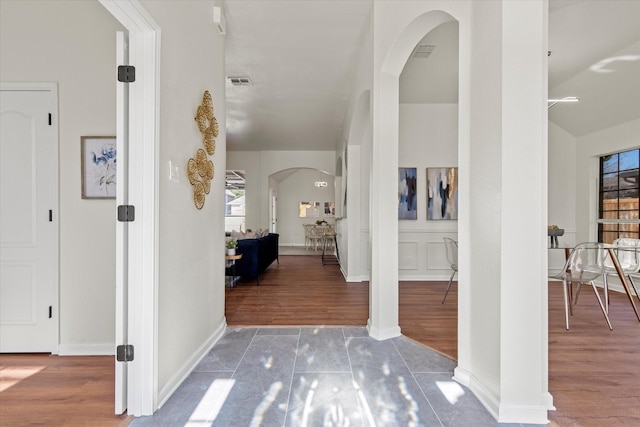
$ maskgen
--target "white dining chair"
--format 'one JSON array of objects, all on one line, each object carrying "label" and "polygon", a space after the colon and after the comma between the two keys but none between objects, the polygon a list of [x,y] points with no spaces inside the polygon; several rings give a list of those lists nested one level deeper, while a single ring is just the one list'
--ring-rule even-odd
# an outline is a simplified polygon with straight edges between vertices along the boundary
[{"label": "white dining chair", "polygon": [[579,287],[582,283],[587,283],[591,285],[606,321],[610,330],[613,329],[609,319],[607,311],[597,290],[594,281],[605,274],[605,261],[608,256],[605,243],[587,242],[578,245],[571,251],[562,270],[556,274],[548,277],[552,279],[561,280],[563,284],[563,294],[565,310],[565,317],[566,329],[569,330],[569,317],[572,312],[572,304],[570,296],[571,292],[569,287],[574,283],[578,283],[578,289],[576,292],[576,299],[578,295]]},{"label": "white dining chair", "polygon": [[451,273],[448,284],[445,294],[441,303],[444,304],[445,301],[452,285],[453,279],[458,270],[458,247],[457,242],[450,238],[444,237],[445,248],[446,252],[446,257],[451,269]]},{"label": "white dining chair", "polygon": [[[637,287],[633,279],[633,275],[637,275],[640,269],[640,239],[630,238],[618,238],[613,243],[618,261],[623,272],[629,279],[629,281],[634,290],[635,294],[640,297]],[[605,307],[608,312],[609,302],[609,294],[608,275],[618,275],[610,258],[605,259],[605,270],[603,276]]]}]

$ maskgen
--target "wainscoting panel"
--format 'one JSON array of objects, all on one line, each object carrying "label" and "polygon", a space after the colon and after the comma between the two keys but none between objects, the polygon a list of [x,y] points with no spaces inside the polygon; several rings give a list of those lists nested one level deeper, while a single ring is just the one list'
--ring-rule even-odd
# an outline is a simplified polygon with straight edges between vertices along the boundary
[{"label": "wainscoting panel", "polygon": [[426,243],[427,249],[427,270],[449,270],[450,266],[446,258],[446,251],[445,247],[444,240],[438,241],[429,241]]},{"label": "wainscoting panel", "polygon": [[418,242],[398,242],[398,266],[399,270],[418,270]]},{"label": "wainscoting panel", "polygon": [[449,237],[457,240],[457,229],[443,229],[434,230],[400,230],[399,235],[399,280],[403,281],[435,281],[448,280],[450,272],[449,264],[447,263],[443,237]]}]

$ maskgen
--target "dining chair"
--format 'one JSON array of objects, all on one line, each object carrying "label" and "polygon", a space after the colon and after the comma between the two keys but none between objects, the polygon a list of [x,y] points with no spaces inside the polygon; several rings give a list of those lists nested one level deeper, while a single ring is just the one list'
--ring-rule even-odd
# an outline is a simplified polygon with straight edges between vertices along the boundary
[{"label": "dining chair", "polygon": [[[636,295],[640,298],[637,287],[632,276],[638,277],[640,268],[640,239],[628,238],[617,238],[611,246],[614,250],[623,274],[629,279],[629,282],[633,288]],[[609,291],[608,276],[612,275],[619,277],[612,260],[606,253],[603,262],[603,273],[604,305],[608,314],[609,306]],[[574,301],[574,306],[577,302],[580,291],[580,285],[578,285]]]},{"label": "dining chair", "polygon": [[[618,261],[624,275],[628,277],[631,284],[637,296],[638,290],[633,280],[632,276],[637,273],[640,268],[640,260],[638,251],[640,250],[640,239],[628,238],[617,238],[613,243]],[[604,293],[604,302],[605,308],[608,313],[609,303],[609,296],[608,275],[617,275],[617,272],[610,257],[606,257],[604,265],[603,281]]]},{"label": "dining chair", "polygon": [[321,238],[316,231],[316,226],[313,224],[305,224],[303,225],[305,232],[305,249],[310,250],[316,251],[320,242]]},{"label": "dining chair", "polygon": [[451,287],[454,276],[458,270],[458,247],[457,242],[450,238],[444,237],[445,248],[446,252],[446,259],[449,264],[451,269],[451,273],[448,284],[445,294],[441,303],[444,304]]},{"label": "dining chair", "polygon": [[559,273],[548,277],[552,279],[561,280],[563,284],[563,294],[565,310],[565,317],[566,329],[569,330],[569,315],[573,314],[572,303],[570,297],[570,287],[575,282],[579,286],[584,283],[589,283],[592,287],[606,321],[610,330],[613,329],[604,305],[595,285],[594,280],[605,274],[605,261],[608,256],[605,244],[594,242],[586,242],[578,245],[573,249],[567,258],[565,265]]}]

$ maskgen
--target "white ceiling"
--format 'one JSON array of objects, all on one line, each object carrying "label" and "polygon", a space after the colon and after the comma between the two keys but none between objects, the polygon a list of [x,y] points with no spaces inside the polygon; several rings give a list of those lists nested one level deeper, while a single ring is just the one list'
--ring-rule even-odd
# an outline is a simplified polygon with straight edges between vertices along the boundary
[{"label": "white ceiling", "polygon": [[[343,134],[343,127],[356,65],[369,19],[371,0],[226,0],[227,37],[226,76],[248,76],[254,85],[236,87],[226,83],[228,150],[334,150]],[[579,136],[640,117],[640,0],[550,0],[549,28],[549,97],[578,96],[582,102],[575,104],[558,104],[549,110],[549,118],[575,136]],[[436,46],[429,58],[409,59],[402,74],[400,86],[401,102],[421,103],[434,102],[457,102],[457,24],[449,23],[430,32],[421,43]]]}]

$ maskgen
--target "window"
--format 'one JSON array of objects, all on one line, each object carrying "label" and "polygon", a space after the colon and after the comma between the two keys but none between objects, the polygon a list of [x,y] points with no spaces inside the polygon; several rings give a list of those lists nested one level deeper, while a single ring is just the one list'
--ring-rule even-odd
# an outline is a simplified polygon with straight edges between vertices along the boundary
[{"label": "window", "polygon": [[612,243],[618,237],[640,238],[639,226],[640,168],[640,149],[627,151],[600,157],[599,178],[600,185],[599,190],[598,242]]},{"label": "window", "polygon": [[246,231],[245,222],[245,173],[241,170],[226,170],[226,177],[225,202],[225,232],[238,231]]}]

